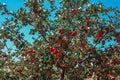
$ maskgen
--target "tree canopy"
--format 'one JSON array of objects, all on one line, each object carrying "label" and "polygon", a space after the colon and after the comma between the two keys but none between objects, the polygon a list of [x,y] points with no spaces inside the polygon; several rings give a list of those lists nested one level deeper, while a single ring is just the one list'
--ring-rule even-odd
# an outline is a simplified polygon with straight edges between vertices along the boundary
[{"label": "tree canopy", "polygon": [[[55,0],[47,0],[50,4],[50,8],[44,8],[44,0],[25,0],[24,4],[26,8],[19,8],[16,12],[8,10],[6,7],[6,4],[0,4],[1,15],[8,15],[11,17],[6,19],[6,21],[2,23],[2,27],[0,29],[0,78],[4,80],[4,79],[15,80],[56,80],[58,79],[63,80],[67,79],[72,80],[83,80],[91,78],[95,80],[119,80],[120,78],[120,40],[120,33],[115,31],[120,27],[120,12],[118,9],[110,7],[106,9],[103,4],[99,2],[96,4],[92,3],[88,0],[61,0],[59,9],[55,4]],[[24,39],[25,33],[20,30],[27,26],[33,26],[30,30],[29,34],[33,36],[34,41],[32,44],[27,40]],[[7,43],[8,39],[14,43],[15,47],[13,52],[11,48],[7,47]],[[117,43],[106,47],[106,43],[114,40]],[[87,39],[91,37],[95,38],[94,39],[94,45],[90,43]],[[50,17],[55,10],[55,14],[54,19],[50,19]],[[7,48],[7,53],[1,50]],[[110,15],[111,11],[114,15],[112,16]],[[97,45],[101,45],[101,47],[96,47]],[[14,57],[19,61],[14,60],[13,57]]]}]

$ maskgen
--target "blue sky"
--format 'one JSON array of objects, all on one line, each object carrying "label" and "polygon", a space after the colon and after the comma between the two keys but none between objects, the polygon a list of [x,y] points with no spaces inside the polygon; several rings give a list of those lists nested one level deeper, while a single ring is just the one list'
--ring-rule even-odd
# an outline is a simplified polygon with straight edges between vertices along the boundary
[{"label": "blue sky", "polygon": [[[0,0],[0,3],[6,3],[7,4],[7,8],[10,10],[15,11],[17,11],[19,8],[24,7],[24,0]],[[117,7],[120,11],[120,0],[89,0],[94,3],[101,2],[106,6],[104,7]],[[29,32],[30,26],[28,26],[24,28],[23,27],[22,32],[25,32],[26,36],[25,35],[25,39],[29,39],[29,41],[32,41],[31,36],[27,33]],[[9,16],[4,15],[6,16],[1,16],[0,14],[0,25],[1,27],[1,23],[5,20],[4,18]],[[43,5],[46,5],[43,7],[48,8],[49,6],[49,5],[47,2]],[[8,46],[10,47],[14,44],[13,43],[12,44],[9,40]],[[58,2],[61,0],[56,0],[56,3],[54,4],[59,5]],[[90,41],[92,39],[91,37]],[[52,16],[51,18],[53,18]],[[46,1],[47,0],[45,0],[45,1]],[[53,14],[54,16],[54,13]],[[27,30],[29,31],[26,31]]]},{"label": "blue sky", "polygon": [[[24,0],[18,0],[20,1],[16,0],[0,0],[0,3],[6,3],[7,4],[7,8],[10,10],[17,11],[20,7],[24,7]],[[118,7],[116,8],[120,9],[120,0],[89,0],[94,3],[101,2],[106,6],[104,7],[111,7],[109,6],[114,7]],[[4,19],[4,17],[0,15],[0,21],[1,23]],[[46,2],[46,0],[45,1],[46,3],[45,4],[45,8],[47,8],[49,4]],[[56,5],[58,5],[58,2],[61,0],[56,0]],[[5,17],[6,17],[6,16],[5,15]]]}]

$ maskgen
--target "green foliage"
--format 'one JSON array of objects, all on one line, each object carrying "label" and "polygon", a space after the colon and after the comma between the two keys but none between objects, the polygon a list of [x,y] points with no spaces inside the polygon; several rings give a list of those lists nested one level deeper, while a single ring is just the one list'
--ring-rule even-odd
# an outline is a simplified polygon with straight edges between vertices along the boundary
[{"label": "green foliage", "polygon": [[[0,9],[2,9],[2,15],[6,14],[11,16],[11,18],[6,18],[5,23],[4,21],[0,30],[0,56],[0,63],[5,63],[2,65],[0,65],[0,74],[1,74],[0,78],[2,79],[17,80],[15,79],[24,80],[54,80],[58,79],[65,80],[66,78],[70,80],[80,80],[87,79],[91,78],[95,80],[106,80],[104,79],[112,80],[114,79],[119,80],[120,70],[119,72],[120,60],[119,58],[120,54],[120,34],[115,31],[119,26],[119,21],[120,14],[119,16],[120,11],[115,8],[105,8],[102,3],[93,4],[87,0],[61,0],[60,5],[60,9],[56,9],[55,0],[47,0],[50,4],[50,9],[43,8],[44,4],[44,0],[28,0],[24,3],[27,8],[21,8],[16,12],[9,11],[5,6],[1,4]],[[29,40],[25,40],[24,38],[26,34],[21,32],[21,28],[22,29],[28,25],[34,27],[30,29],[29,34],[35,36],[36,33],[39,36],[36,38],[33,37],[34,42],[31,44]],[[117,44],[106,47],[107,41],[111,41],[113,36],[115,39]],[[14,43],[15,49],[7,46],[7,41],[9,40]],[[90,36],[94,37],[94,45],[90,44],[87,38],[92,37]],[[56,11],[54,21],[49,18],[51,16],[51,12],[53,12]],[[103,45],[99,48],[104,48],[104,50],[96,48],[97,45]],[[115,15],[110,17],[109,12],[113,12]],[[7,48],[7,53],[1,50]],[[19,60],[13,60],[14,57]],[[108,19],[104,18],[105,15]]]}]

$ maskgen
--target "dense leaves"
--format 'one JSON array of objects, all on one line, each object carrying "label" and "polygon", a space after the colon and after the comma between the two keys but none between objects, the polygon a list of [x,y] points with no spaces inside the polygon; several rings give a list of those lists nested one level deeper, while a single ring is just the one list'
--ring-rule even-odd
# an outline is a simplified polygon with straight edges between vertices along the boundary
[{"label": "dense leaves", "polygon": [[[18,80],[16,79],[23,80],[55,80],[59,79],[63,80],[67,79],[72,80],[82,80],[86,79],[101,80],[120,80],[120,44],[119,46],[120,40],[120,33],[117,33],[116,30],[119,26],[120,11],[115,8],[106,8],[100,3],[94,4],[86,0],[60,0],[60,6],[59,10],[55,4],[56,0],[47,0],[50,4],[50,9],[44,8],[44,0],[28,0],[24,3],[27,8],[21,8],[16,12],[9,11],[6,7],[6,5],[1,4],[0,8],[2,15],[9,14],[12,18],[6,18],[6,21],[2,23],[2,27],[0,29],[0,77],[1,79]],[[33,43],[29,43],[29,39],[25,41],[25,33],[20,30],[27,26],[33,26],[30,30],[29,35],[33,36]],[[110,43],[108,42],[113,40],[115,38],[116,43],[112,45],[106,46],[106,43]],[[54,19],[50,19],[51,13],[56,11]],[[13,46],[8,48],[8,41],[13,42]],[[115,14],[114,16],[110,16],[108,12],[114,12]],[[107,20],[100,15],[104,15],[109,18]],[[91,37],[95,38],[91,41],[87,40]],[[97,45],[102,45],[99,49]],[[7,47],[7,51],[2,51]],[[116,22],[113,21],[118,21]]]}]

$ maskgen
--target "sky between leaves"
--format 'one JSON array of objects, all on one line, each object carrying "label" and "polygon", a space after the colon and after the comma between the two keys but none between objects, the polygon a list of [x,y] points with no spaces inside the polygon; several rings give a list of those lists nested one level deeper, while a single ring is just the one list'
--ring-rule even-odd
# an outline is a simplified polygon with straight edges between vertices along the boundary
[{"label": "sky between leaves", "polygon": [[[10,10],[15,11],[17,11],[19,8],[24,7],[24,0],[0,0],[0,3],[6,3],[7,4],[7,8]],[[94,3],[101,2],[102,2],[105,7],[114,7],[119,9],[120,11],[120,0],[89,0]],[[25,37],[25,39],[28,40],[29,38],[29,42],[33,42],[32,37],[33,36],[29,35],[29,31],[31,27],[32,26],[28,26],[24,28],[22,30],[20,30],[26,34]],[[0,14],[0,28],[3,21],[4,21],[6,17],[9,17],[7,15],[1,16]],[[44,7],[44,8],[48,8],[49,7],[49,3],[45,2],[48,0],[45,0]],[[8,45],[7,43],[8,47],[14,46],[13,45],[13,43],[9,41],[8,40]],[[59,7],[59,3],[57,3],[61,0],[56,0],[55,6],[56,4],[57,6],[58,7]],[[107,47],[108,45],[116,42],[113,41],[111,42],[106,44]],[[52,15],[53,16],[49,18],[54,19],[54,13],[56,12],[53,12]],[[92,41],[93,37],[92,39],[92,37],[87,40]],[[6,52],[6,49],[2,50]],[[117,29],[117,31],[120,31],[120,30]],[[93,44],[94,46],[93,42],[91,42]],[[99,44],[98,47],[100,46]]]}]

